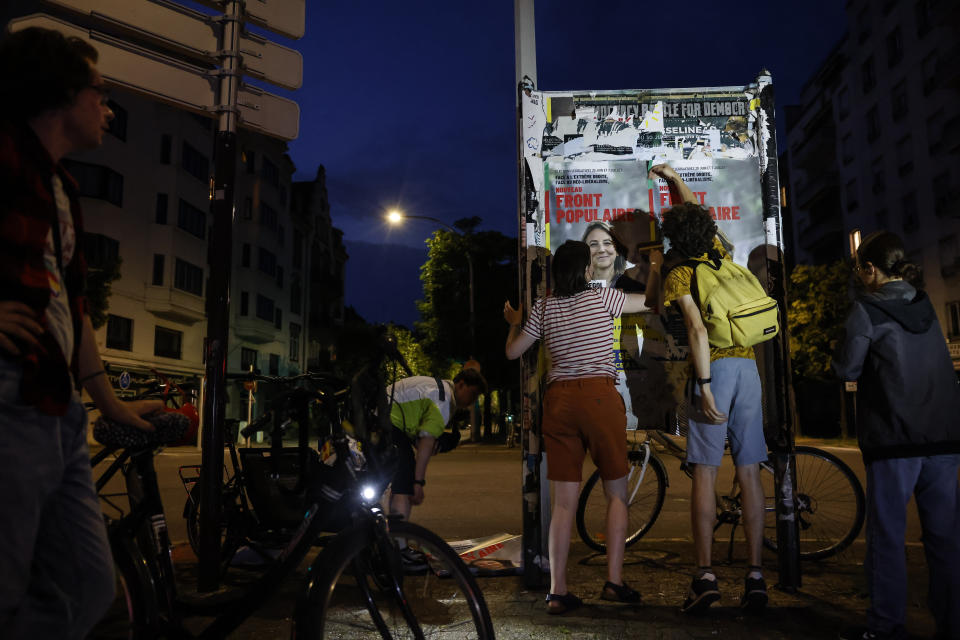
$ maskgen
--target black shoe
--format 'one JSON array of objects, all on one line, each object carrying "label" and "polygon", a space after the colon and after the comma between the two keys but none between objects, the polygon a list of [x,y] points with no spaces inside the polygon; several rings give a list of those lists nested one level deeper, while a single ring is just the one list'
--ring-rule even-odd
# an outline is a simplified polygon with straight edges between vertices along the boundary
[{"label": "black shoe", "polygon": [[745,580],[745,586],[743,595],[741,599],[740,606],[745,613],[754,614],[758,614],[764,611],[768,601],[768,597],[765,582],[763,578],[752,578],[748,576]]},{"label": "black shoe", "polygon": [[641,599],[640,593],[628,586],[624,580],[621,585],[617,585],[611,582],[607,581],[602,589],[600,597],[604,600],[617,602],[630,603],[639,603]]},{"label": "black shoe", "polygon": [[707,609],[713,603],[720,599],[720,594],[717,581],[715,577],[711,579],[706,578],[702,577],[695,578],[692,582],[688,592],[688,596],[681,608],[681,613],[701,613]]},{"label": "black shoe", "polygon": [[426,571],[429,566],[426,556],[421,552],[404,546],[400,551],[402,566],[405,573],[413,573]]}]

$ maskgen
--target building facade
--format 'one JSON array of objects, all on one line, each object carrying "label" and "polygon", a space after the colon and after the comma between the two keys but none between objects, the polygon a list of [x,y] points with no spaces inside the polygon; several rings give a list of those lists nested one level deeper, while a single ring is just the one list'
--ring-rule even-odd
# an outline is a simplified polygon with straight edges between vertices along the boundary
[{"label": "building facade", "polygon": [[892,231],[903,237],[910,259],[923,267],[926,285],[956,362],[960,359],[960,121],[960,69],[953,63],[960,55],[960,4],[952,0],[847,0],[848,33],[803,88],[801,105],[786,108],[787,149],[784,153],[786,206],[789,212],[795,263],[824,263],[850,256],[856,240],[880,228]]}]

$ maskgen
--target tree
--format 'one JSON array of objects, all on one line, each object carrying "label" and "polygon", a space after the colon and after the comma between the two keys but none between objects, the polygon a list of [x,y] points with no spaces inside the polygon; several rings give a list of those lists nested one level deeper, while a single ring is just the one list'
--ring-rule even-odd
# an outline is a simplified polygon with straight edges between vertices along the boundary
[{"label": "tree", "polygon": [[825,265],[797,265],[790,275],[788,321],[790,336],[790,351],[794,376],[802,378],[823,379],[830,376],[830,362],[836,343],[842,336],[843,326],[849,307],[848,285],[850,277],[850,268],[843,260]]},{"label": "tree", "polygon": [[108,260],[99,268],[89,267],[87,276],[85,296],[87,301],[87,312],[94,329],[98,329],[105,324],[108,314],[112,283],[120,277],[120,267],[123,262],[119,254],[115,259]]}]

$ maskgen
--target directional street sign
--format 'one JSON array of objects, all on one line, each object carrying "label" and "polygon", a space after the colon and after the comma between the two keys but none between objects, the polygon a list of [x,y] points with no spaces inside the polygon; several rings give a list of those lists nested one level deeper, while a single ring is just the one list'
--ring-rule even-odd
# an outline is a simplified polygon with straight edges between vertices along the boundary
[{"label": "directional street sign", "polygon": [[[216,90],[219,79],[216,71],[188,63],[132,44],[94,30],[88,30],[56,18],[41,14],[36,14],[9,21],[10,32],[34,26],[57,30],[65,34],[78,37],[92,44],[99,52],[98,69],[109,83],[203,115],[212,116],[216,110]],[[295,102],[250,86],[241,86],[238,93],[238,108],[241,115],[241,126],[284,140],[292,140],[298,136],[299,106]]]},{"label": "directional street sign", "polygon": [[[50,4],[78,14],[87,16],[108,25],[129,38],[165,48],[206,64],[215,65],[219,63],[219,42],[222,23],[216,18],[167,0],[43,0]],[[243,33],[240,38],[241,64],[247,74],[288,89],[298,89],[302,82],[302,55],[297,51],[277,44],[251,33]]]}]

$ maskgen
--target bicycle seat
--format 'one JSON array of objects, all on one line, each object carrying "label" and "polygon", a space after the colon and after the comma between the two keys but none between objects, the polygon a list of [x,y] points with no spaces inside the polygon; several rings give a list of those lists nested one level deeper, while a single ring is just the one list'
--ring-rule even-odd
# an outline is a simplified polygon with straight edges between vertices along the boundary
[{"label": "bicycle seat", "polygon": [[183,414],[171,412],[156,412],[142,417],[154,426],[155,430],[150,432],[101,416],[94,424],[93,435],[98,442],[108,447],[130,449],[141,449],[174,444],[181,441],[190,425],[190,419]]}]

